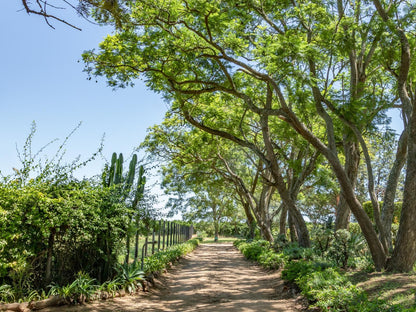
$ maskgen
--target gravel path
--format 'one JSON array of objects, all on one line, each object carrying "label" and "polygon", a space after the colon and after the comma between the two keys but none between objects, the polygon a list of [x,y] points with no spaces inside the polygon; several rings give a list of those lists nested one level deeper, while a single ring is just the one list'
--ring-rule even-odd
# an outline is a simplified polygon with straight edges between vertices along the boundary
[{"label": "gravel path", "polygon": [[302,310],[300,305],[283,284],[279,272],[268,273],[247,260],[229,243],[221,244],[202,244],[192,253],[180,261],[173,270],[165,274],[151,291],[147,293],[88,304],[83,306],[64,307],[42,310],[46,312],[65,311],[86,311],[93,312],[116,311],[122,312],[145,311],[159,311],[170,312],[195,311],[218,312],[281,311],[289,312]]}]

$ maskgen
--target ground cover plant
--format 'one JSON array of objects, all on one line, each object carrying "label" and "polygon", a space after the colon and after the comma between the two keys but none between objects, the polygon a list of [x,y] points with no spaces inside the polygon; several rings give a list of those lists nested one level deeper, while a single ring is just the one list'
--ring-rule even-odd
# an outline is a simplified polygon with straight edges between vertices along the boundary
[{"label": "ground cover plant", "polygon": [[[415,293],[414,289],[415,283],[414,275],[401,276],[401,283],[393,283],[398,276],[394,274],[378,273],[364,273],[370,269],[368,263],[362,261],[362,250],[353,244],[357,243],[357,237],[347,235],[344,231],[340,234],[327,232],[331,237],[325,252],[322,252],[322,242],[327,241],[328,237],[322,237],[314,243],[314,248],[302,248],[291,243],[279,244],[277,249],[273,249],[273,245],[265,241],[236,240],[234,244],[243,254],[246,258],[257,262],[266,269],[282,269],[281,277],[299,290],[302,295],[308,299],[310,305],[325,311],[370,311],[416,311]],[[391,292],[395,287],[401,291]],[[370,274],[375,274],[372,279]],[[322,235],[322,231],[316,231]],[[338,248],[337,252],[332,250]]]}]

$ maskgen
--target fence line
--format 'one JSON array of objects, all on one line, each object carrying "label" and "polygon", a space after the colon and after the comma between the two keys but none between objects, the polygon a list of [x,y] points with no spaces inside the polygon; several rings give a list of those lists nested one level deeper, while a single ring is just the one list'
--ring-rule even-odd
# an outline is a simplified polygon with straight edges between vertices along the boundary
[{"label": "fence line", "polygon": [[[145,234],[140,235],[138,238],[139,242],[138,247],[139,245],[138,252],[140,253],[136,259],[140,259],[143,266],[143,259],[155,253],[166,249],[171,246],[182,243],[192,238],[193,232],[193,226],[187,226],[174,222],[176,221],[155,220],[144,230]],[[129,262],[133,260],[130,256]],[[131,251],[129,255],[134,255]]]}]

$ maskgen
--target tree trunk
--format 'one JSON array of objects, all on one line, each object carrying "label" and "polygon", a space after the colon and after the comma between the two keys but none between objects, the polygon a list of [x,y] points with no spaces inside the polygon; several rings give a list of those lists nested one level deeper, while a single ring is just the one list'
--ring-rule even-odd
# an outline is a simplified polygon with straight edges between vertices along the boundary
[{"label": "tree trunk", "polygon": [[52,273],[52,267],[53,251],[53,247],[55,239],[56,230],[57,229],[53,228],[50,230],[50,234],[48,239],[48,243],[47,256],[45,274],[45,283],[50,285]]},{"label": "tree trunk", "polygon": [[292,241],[293,243],[298,241],[298,237],[295,224],[294,225],[294,221],[290,211],[288,211],[288,220],[291,243]]},{"label": "tree trunk", "polygon": [[259,224],[262,237],[266,240],[270,242],[273,242],[274,240],[273,235],[272,233],[270,224],[262,222],[263,223]]},{"label": "tree trunk", "polygon": [[126,252],[125,263],[127,264],[129,263],[130,251],[130,236],[128,232],[126,239]]},{"label": "tree trunk", "polygon": [[[360,161],[360,153],[359,146],[357,142],[353,141],[346,135],[344,135],[343,146],[344,144],[345,163],[344,167],[349,179],[354,190],[355,188],[358,172],[358,168]],[[341,191],[339,202],[337,206],[336,218],[335,223],[335,230],[342,229],[347,229],[350,221],[351,211],[344,196]]]},{"label": "tree trunk", "polygon": [[139,230],[136,230],[135,239],[135,250],[134,257],[134,261],[136,264],[138,260],[139,248]]},{"label": "tree trunk", "polygon": [[394,163],[390,171],[385,192],[383,200],[382,215],[382,225],[384,228],[389,249],[392,250],[393,248],[391,232],[391,228],[395,207],[394,203],[395,201],[397,187],[401,173],[401,171],[405,163],[407,155],[407,130],[405,129],[402,133],[399,140]]},{"label": "tree trunk", "polygon": [[[294,200],[290,196],[287,184],[282,174],[282,170],[279,166],[279,163],[274,151],[273,146],[270,135],[269,122],[269,116],[266,114],[262,114],[260,118],[261,129],[263,136],[263,140],[269,161],[270,171],[281,199],[288,208],[294,221],[297,226],[298,234],[298,242],[301,247],[310,247],[310,242],[309,233],[304,220],[299,210],[296,205]],[[271,89],[268,89],[268,95],[267,108],[271,108]]]},{"label": "tree trunk", "polygon": [[218,241],[219,231],[219,217],[216,205],[217,204],[213,204],[212,207],[213,216],[214,228],[214,241],[216,242]]},{"label": "tree trunk", "polygon": [[407,272],[411,271],[416,260],[416,190],[416,113],[414,112],[410,120],[409,126],[408,149],[407,165],[403,204],[401,214],[399,230],[397,236],[396,245],[391,258],[388,262],[387,267],[387,271],[392,271]]},{"label": "tree trunk", "polygon": [[243,201],[243,203],[242,203],[246,217],[247,221],[247,224],[249,228],[248,238],[250,239],[254,239],[255,233],[255,228],[256,226],[254,218],[252,213],[251,212],[249,204],[247,202]]},{"label": "tree trunk", "polygon": [[286,237],[286,224],[288,213],[288,209],[286,205],[282,204],[282,208],[279,223],[279,234],[281,235],[285,235]]}]

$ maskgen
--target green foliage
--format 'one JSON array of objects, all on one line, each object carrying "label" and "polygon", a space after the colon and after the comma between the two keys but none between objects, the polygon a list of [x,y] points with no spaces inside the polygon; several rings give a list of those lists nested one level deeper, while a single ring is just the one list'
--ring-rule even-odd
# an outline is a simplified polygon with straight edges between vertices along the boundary
[{"label": "green foliage", "polygon": [[297,261],[291,261],[286,264],[282,273],[282,278],[290,282],[295,282],[299,277],[306,276],[311,273],[317,271],[321,271],[332,266],[328,263],[324,262],[315,262],[303,260],[299,260]]},{"label": "green foliage", "polygon": [[71,283],[65,286],[52,286],[50,290],[50,295],[58,295],[65,299],[69,303],[82,303],[91,300],[96,295],[96,291],[100,288],[96,283],[96,279],[90,278],[88,274],[81,272],[79,272],[76,279]]},{"label": "green foliage", "polygon": [[[393,215],[393,224],[398,224],[400,220],[401,210],[402,206],[402,202],[395,202],[394,205],[395,207]],[[374,221],[374,214],[372,205],[371,201],[367,201],[362,204],[363,208],[372,221]],[[382,207],[383,205],[383,201],[379,201],[379,206]]]},{"label": "green foliage", "polygon": [[321,271],[313,271],[305,275],[305,271],[300,272],[298,277],[295,279],[296,283],[300,288],[305,296],[310,300],[315,299],[317,294],[323,291],[332,287],[343,288],[351,286],[351,284],[346,277],[333,268],[328,268]]},{"label": "green foliage", "polygon": [[244,240],[235,240],[232,244],[239,249],[247,259],[256,261],[263,267],[267,269],[274,270],[279,269],[286,261],[287,257],[282,253],[277,253],[272,249],[270,247],[270,242],[263,240],[252,241],[252,242]]},{"label": "green foliage", "polygon": [[144,264],[143,269],[146,275],[151,273],[156,274],[160,272],[164,269],[169,267],[171,263],[173,263],[181,257],[194,250],[199,244],[199,239],[191,239],[184,243],[172,246],[165,250],[157,253],[148,257],[144,258]]},{"label": "green foliage", "polygon": [[233,244],[235,247],[239,248],[240,245],[247,242],[246,241],[245,239],[238,239],[234,241]]},{"label": "green foliage", "polygon": [[238,248],[243,254],[247,259],[257,261],[260,255],[267,252],[270,246],[270,242],[263,240],[258,240],[250,243],[246,242],[247,243],[242,243],[238,245]]},{"label": "green foliage", "polygon": [[[23,167],[15,170],[15,175],[4,178],[0,183],[0,285],[6,284],[11,285],[16,301],[41,292],[50,284],[64,285],[72,282],[78,271],[89,272],[90,276],[98,280],[107,280],[113,273],[112,268],[117,261],[117,256],[124,238],[126,227],[126,206],[120,202],[114,189],[106,187],[96,181],[78,180],[73,177],[73,171],[86,164],[89,160],[81,163],[77,160],[69,164],[62,164],[65,144],[73,132],[65,140],[51,160],[36,160],[45,147],[33,154],[31,144],[35,129],[34,126],[19,156]],[[68,286],[68,292],[72,289]]]},{"label": "green foliage", "polygon": [[197,231],[197,238],[199,241],[203,241],[205,237],[206,238],[208,236],[206,232],[204,231]]},{"label": "green foliage", "polygon": [[0,302],[11,302],[15,300],[15,297],[12,286],[5,284],[4,285],[0,285]]},{"label": "green foliage", "polygon": [[279,269],[286,261],[286,259],[285,255],[277,253],[272,250],[271,250],[264,252],[259,255],[257,260],[260,265],[266,269],[275,270]]},{"label": "green foliage", "polygon": [[109,280],[100,285],[101,286],[97,289],[102,292],[106,292],[112,296],[113,297],[114,297],[117,291],[123,287],[123,284],[121,280],[117,277],[115,279],[111,280]]},{"label": "green foliage", "polygon": [[130,294],[136,291],[136,290],[144,279],[145,275],[141,269],[139,263],[124,263],[116,267],[117,274],[116,276],[115,283],[106,285],[116,288],[118,284],[126,290]]},{"label": "green foliage", "polygon": [[287,263],[282,273],[282,278],[288,281],[296,283],[304,296],[317,307],[323,311],[342,312],[361,312],[366,311],[370,312],[385,311],[408,311],[396,306],[392,306],[381,300],[369,301],[365,292],[351,283],[347,276],[329,264],[302,260]]},{"label": "green foliage", "polygon": [[355,258],[358,261],[366,256],[367,247],[361,231],[351,224],[352,231],[342,229],[335,232],[330,229],[318,228],[314,228],[312,232],[314,248],[317,254],[326,259],[333,262],[337,266],[345,268],[349,266],[355,267],[358,265],[354,262]]}]

